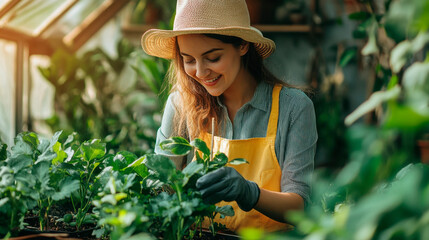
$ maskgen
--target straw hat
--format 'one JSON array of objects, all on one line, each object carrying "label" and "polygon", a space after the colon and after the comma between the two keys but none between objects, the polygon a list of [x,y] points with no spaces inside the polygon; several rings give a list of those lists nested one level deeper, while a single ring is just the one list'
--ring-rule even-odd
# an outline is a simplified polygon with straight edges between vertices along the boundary
[{"label": "straw hat", "polygon": [[250,26],[250,19],[249,14],[245,0],[177,0],[176,13],[173,30],[168,30],[152,29],[145,32],[142,37],[141,42],[142,48],[147,54],[168,59],[172,59],[176,56],[174,52],[175,46],[176,36],[187,34],[203,34],[207,33],[234,36],[238,37],[246,41],[254,43],[257,52],[264,58],[268,57],[275,49],[275,45],[273,41],[264,37],[260,31],[255,28]]}]

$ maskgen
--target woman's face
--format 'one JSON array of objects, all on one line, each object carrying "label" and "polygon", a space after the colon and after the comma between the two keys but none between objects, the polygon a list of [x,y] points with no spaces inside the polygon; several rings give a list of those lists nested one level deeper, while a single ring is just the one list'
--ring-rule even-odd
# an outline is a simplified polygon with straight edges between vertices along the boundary
[{"label": "woman's face", "polygon": [[193,34],[191,35],[182,35],[177,37],[178,45],[180,50],[180,54],[183,59],[184,69],[187,75],[188,75],[200,83],[213,96],[219,96],[231,87],[232,84],[237,83],[242,80],[241,77],[243,75],[241,66],[241,57],[248,51],[248,44],[246,44],[236,47],[231,44],[223,43],[222,41],[199,34]]}]

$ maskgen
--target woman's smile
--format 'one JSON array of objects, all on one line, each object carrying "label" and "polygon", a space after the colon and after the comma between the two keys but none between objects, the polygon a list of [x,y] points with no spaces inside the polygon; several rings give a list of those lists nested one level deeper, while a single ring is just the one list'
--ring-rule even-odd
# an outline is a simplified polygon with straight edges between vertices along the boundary
[{"label": "woman's smile", "polygon": [[221,77],[223,75],[220,75],[216,77],[211,79],[203,79],[201,80],[204,84],[212,86],[216,84]]}]

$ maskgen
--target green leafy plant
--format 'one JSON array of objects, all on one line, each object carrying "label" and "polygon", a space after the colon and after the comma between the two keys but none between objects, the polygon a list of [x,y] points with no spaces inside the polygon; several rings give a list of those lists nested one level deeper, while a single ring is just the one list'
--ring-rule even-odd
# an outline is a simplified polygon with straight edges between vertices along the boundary
[{"label": "green leafy plant", "polygon": [[[225,216],[231,216],[235,214],[230,206],[219,208],[213,205],[208,205],[203,202],[200,194],[196,188],[195,184],[198,178],[211,171],[224,166],[228,163],[233,164],[247,163],[244,159],[236,159],[229,161],[224,153],[216,153],[211,161],[209,161],[210,151],[205,143],[201,139],[196,139],[190,143],[184,139],[176,136],[161,143],[162,148],[178,155],[185,155],[194,150],[197,156],[196,160],[187,165],[182,171],[176,169],[175,164],[166,156],[155,154],[148,154],[136,160],[116,174],[125,174],[120,178],[116,175],[110,178],[109,185],[94,203],[96,211],[100,211],[100,218],[99,225],[103,225],[110,230],[112,239],[124,239],[143,232],[149,233],[153,236],[168,239],[175,239],[192,238],[196,233],[204,218],[208,217],[212,220],[211,231],[215,234],[222,226],[212,221],[217,214]],[[130,190],[130,186],[134,185],[133,181],[141,181],[140,195]],[[130,171],[139,176],[135,177]]]},{"label": "green leafy plant", "polygon": [[146,84],[151,91],[156,97],[158,108],[155,110],[161,110],[164,106],[167,100],[169,93],[170,86],[166,78],[167,73],[170,63],[168,60],[160,58],[156,58],[148,55],[141,52],[134,65],[131,66],[137,74]]},{"label": "green leafy plant", "polygon": [[92,200],[97,194],[103,182],[96,178],[101,171],[101,163],[109,160],[114,161],[113,156],[109,154],[106,154],[106,144],[101,142],[99,139],[92,139],[94,140],[86,141],[79,145],[75,143],[67,148],[66,151],[68,155],[67,159],[58,166],[58,171],[61,171],[65,175],[70,177],[78,182],[78,189],[70,197],[73,208],[74,218],[70,225],[76,226],[77,230],[80,230],[83,224],[91,223],[95,223],[93,216],[87,214],[92,205]]},{"label": "green leafy plant", "polygon": [[46,230],[48,227],[47,215],[53,203],[64,199],[70,196],[70,194],[78,188],[79,183],[69,177],[63,175],[59,172],[53,170],[66,156],[61,149],[61,144],[57,141],[62,132],[58,132],[50,139],[43,138],[34,133],[28,132],[22,132],[15,139],[15,145],[11,148],[11,152],[5,153],[2,149],[1,179],[0,194],[1,198],[0,210],[7,218],[0,219],[8,224],[1,224],[2,226],[0,234],[6,234],[11,235],[23,227],[23,222],[25,214],[32,209],[36,209],[39,220],[40,230]]}]

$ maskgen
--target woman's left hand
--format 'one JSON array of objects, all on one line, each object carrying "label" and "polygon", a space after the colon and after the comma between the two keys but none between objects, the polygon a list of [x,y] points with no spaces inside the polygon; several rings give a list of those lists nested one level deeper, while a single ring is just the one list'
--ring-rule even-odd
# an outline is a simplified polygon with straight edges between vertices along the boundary
[{"label": "woman's left hand", "polygon": [[198,179],[196,186],[200,191],[205,202],[209,204],[214,204],[222,201],[236,201],[240,208],[245,211],[251,211],[258,201],[260,193],[260,190],[258,186],[255,182],[249,181],[240,175],[234,168],[228,167],[223,167],[207,174]]}]

